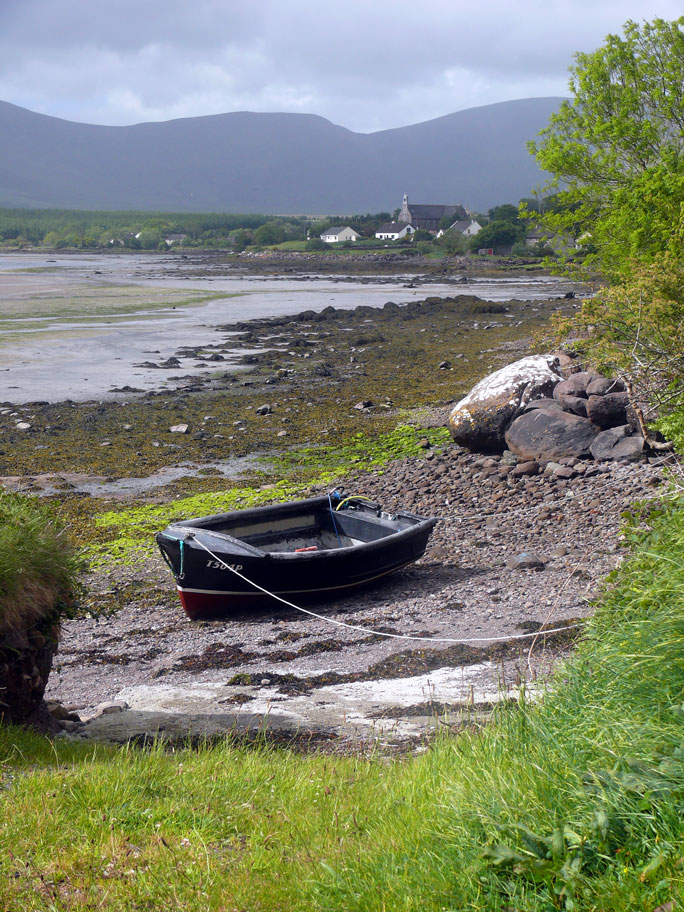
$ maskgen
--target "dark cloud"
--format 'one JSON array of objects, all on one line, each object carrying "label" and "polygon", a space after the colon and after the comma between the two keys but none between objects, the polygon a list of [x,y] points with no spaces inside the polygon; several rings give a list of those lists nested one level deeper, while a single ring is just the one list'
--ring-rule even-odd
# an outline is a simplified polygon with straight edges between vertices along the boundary
[{"label": "dark cloud", "polygon": [[0,99],[69,119],[114,124],[216,113],[238,109],[312,111],[353,129],[372,130],[424,120],[467,107],[520,97],[564,94],[573,52],[598,47],[608,32],[619,32],[625,19],[675,18],[681,11],[673,0],[597,0],[523,0],[518,4],[497,0],[478,6],[458,0],[353,0],[330,6],[309,0],[182,0],[111,0],[102,4],[86,0],[22,0],[21,4],[0,0],[4,20],[0,36]]}]

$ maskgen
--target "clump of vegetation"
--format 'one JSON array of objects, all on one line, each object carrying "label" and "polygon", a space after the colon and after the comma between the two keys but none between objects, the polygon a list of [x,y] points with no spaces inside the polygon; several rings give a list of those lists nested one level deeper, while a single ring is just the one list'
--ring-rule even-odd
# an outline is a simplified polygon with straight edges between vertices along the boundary
[{"label": "clump of vegetation", "polygon": [[555,177],[550,189],[560,188],[554,207],[536,219],[554,235],[569,235],[587,247],[586,263],[598,267],[605,276],[615,278],[629,272],[632,259],[647,259],[666,250],[681,250],[681,241],[672,230],[679,222],[684,195],[684,172],[682,168],[682,140],[684,136],[684,103],[681,87],[684,76],[684,16],[673,21],[625,22],[622,35],[608,35],[603,46],[594,52],[576,54],[569,87],[572,95],[551,118],[539,141],[528,145],[542,167]]},{"label": "clump of vegetation", "polygon": [[34,499],[2,491],[0,495],[0,638],[15,630],[29,628],[43,619],[56,618],[71,612],[73,606],[80,563],[68,539],[64,525],[52,509]]}]

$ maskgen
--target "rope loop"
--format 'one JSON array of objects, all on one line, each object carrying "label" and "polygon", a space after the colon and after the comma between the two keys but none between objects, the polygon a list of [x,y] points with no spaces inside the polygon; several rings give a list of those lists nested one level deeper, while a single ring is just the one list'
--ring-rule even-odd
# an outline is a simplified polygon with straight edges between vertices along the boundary
[{"label": "rope loop", "polygon": [[372,628],[349,624],[317,613],[301,607],[268,590],[244,575],[232,566],[226,563],[196,537],[194,541],[225,569],[229,570],[238,577],[263,593],[300,612],[333,625],[387,638],[403,640],[441,643],[460,644],[503,642],[519,641],[559,633],[578,628],[580,624],[576,623],[549,630],[539,630],[532,633],[506,636],[464,638],[462,639],[435,637],[431,637],[396,634],[373,630]]}]

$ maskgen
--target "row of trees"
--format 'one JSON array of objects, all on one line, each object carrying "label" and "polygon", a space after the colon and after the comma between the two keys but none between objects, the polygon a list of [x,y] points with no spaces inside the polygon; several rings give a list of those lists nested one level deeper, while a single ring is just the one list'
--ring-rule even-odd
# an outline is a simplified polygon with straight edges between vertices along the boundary
[{"label": "row of trees", "polygon": [[[190,214],[56,210],[0,210],[0,245],[15,247],[42,246],[53,249],[70,248],[96,249],[118,247],[148,250],[168,248],[167,239],[175,235],[174,244],[186,247],[229,247],[239,252],[250,246],[266,247],[292,241],[307,242],[308,249],[328,249],[320,240],[320,234],[331,225],[348,224],[365,239],[372,240],[379,227],[397,216],[397,211],[352,216],[340,215],[322,219],[245,214]],[[451,220],[444,220],[445,235],[438,239],[428,232],[419,231],[404,243],[422,245],[422,249],[432,249],[433,243],[448,253],[465,253],[485,246],[508,252],[516,244],[515,252],[529,254],[523,238],[530,225],[520,217],[517,205],[504,204],[474,216],[484,227],[478,236],[469,241],[458,232],[448,230]]]}]

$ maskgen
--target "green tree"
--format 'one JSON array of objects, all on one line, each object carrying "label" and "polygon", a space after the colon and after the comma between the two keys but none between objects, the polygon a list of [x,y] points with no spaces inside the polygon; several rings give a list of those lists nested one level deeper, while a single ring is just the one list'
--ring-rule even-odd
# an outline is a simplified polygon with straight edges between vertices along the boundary
[{"label": "green tree", "polygon": [[270,245],[282,243],[285,238],[285,233],[282,223],[275,221],[270,221],[258,227],[254,233],[254,243],[261,245]]},{"label": "green tree", "polygon": [[491,208],[488,212],[488,217],[490,221],[506,221],[518,224],[519,222],[519,212],[518,207],[512,204],[507,203]]},{"label": "green tree", "polygon": [[442,247],[450,254],[458,254],[466,252],[468,244],[466,238],[460,231],[451,230],[445,232],[442,236],[436,239],[435,243]]},{"label": "green tree", "polygon": [[144,228],[140,233],[138,240],[141,248],[146,249],[158,249],[159,245],[163,240],[161,233],[157,228]]},{"label": "green tree", "polygon": [[520,226],[507,221],[497,220],[488,223],[475,235],[471,238],[469,244],[471,250],[476,251],[481,248],[492,248],[497,252],[509,252],[513,245],[523,237],[524,229]]},{"label": "green tree", "polygon": [[651,23],[625,22],[622,35],[608,35],[603,46],[592,53],[576,53],[570,81],[571,99],[562,104],[536,142],[528,145],[542,167],[554,176],[549,189],[559,189],[555,211],[544,214],[540,220],[553,231],[592,239],[588,263],[599,266],[609,278],[628,274],[635,259],[645,261],[680,244],[677,230],[684,207],[684,17],[671,21],[656,19]]}]

